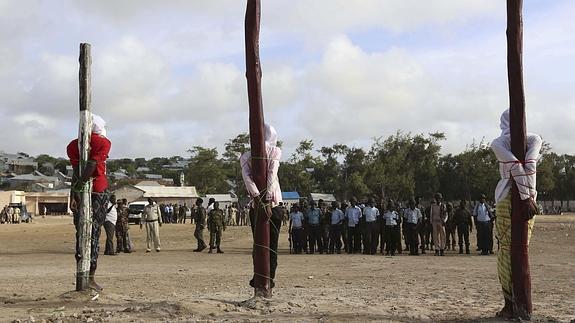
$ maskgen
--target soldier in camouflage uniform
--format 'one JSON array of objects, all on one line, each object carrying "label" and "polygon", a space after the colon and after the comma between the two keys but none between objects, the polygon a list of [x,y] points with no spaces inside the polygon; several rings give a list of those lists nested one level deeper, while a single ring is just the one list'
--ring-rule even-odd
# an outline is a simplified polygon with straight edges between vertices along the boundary
[{"label": "soldier in camouflage uniform", "polygon": [[193,216],[196,227],[194,232],[194,236],[197,240],[198,245],[194,252],[200,252],[207,247],[204,241],[203,236],[203,231],[205,227],[206,217],[206,211],[202,204],[204,199],[198,198],[196,201],[196,206],[193,211],[194,212]]},{"label": "soldier in camouflage uniform", "polygon": [[212,253],[213,249],[217,247],[217,253],[223,253],[220,247],[222,232],[226,230],[225,216],[223,210],[219,209],[219,202],[214,202],[213,209],[209,212],[208,217],[207,224],[208,222],[208,228],[210,232],[210,244],[209,253]]},{"label": "soldier in camouflage uniform", "polygon": [[130,244],[128,234],[129,225],[128,220],[129,210],[123,199],[117,199],[117,220],[115,229],[116,231],[117,244],[116,253],[124,252],[129,254],[131,251]]}]

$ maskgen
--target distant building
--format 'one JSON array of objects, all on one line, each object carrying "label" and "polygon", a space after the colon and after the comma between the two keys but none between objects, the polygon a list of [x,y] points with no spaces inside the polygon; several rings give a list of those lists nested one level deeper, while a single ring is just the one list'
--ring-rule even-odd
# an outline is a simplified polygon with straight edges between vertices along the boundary
[{"label": "distant building", "polygon": [[336,201],[336,199],[333,194],[319,193],[311,193],[310,196],[312,201],[316,202],[316,203],[320,200],[322,200],[327,203],[330,203]]},{"label": "distant building", "polygon": [[65,175],[58,172],[62,176],[47,176],[37,171],[32,172],[34,173],[18,175],[11,177],[6,180],[9,184],[10,188],[15,188],[27,190],[51,190],[60,188],[64,186],[67,178]]},{"label": "distant building", "polygon": [[282,199],[284,204],[290,204],[288,205],[299,203],[300,199],[300,197],[299,193],[294,191],[295,192],[282,192]]},{"label": "distant building", "polygon": [[17,154],[11,154],[3,152],[0,152],[0,171],[14,173],[18,175],[30,173],[38,169],[38,165],[33,158],[21,153]]},{"label": "distant building", "polygon": [[146,167],[138,167],[136,170],[136,172],[141,173],[147,173],[151,171],[150,168]]},{"label": "distant building", "polygon": [[190,160],[189,160],[183,159],[185,160],[176,161],[166,165],[163,165],[162,168],[177,171],[181,171],[188,167]]},{"label": "distant building", "polygon": [[148,197],[153,198],[158,204],[165,203],[172,203],[192,205],[198,197],[198,195],[195,187],[191,186],[176,187],[172,186],[164,186],[157,183],[154,185],[139,185],[143,183],[139,183],[138,185],[127,185],[120,188],[114,192],[117,198],[126,198],[128,202],[139,201],[146,201]]},{"label": "distant building", "polygon": [[227,193],[229,194],[206,194],[206,195],[203,199],[204,201],[202,206],[207,207],[210,198],[214,198],[216,202],[220,203],[219,204],[220,209],[225,209],[225,208],[233,203],[237,203],[238,199],[236,195],[232,193]]}]

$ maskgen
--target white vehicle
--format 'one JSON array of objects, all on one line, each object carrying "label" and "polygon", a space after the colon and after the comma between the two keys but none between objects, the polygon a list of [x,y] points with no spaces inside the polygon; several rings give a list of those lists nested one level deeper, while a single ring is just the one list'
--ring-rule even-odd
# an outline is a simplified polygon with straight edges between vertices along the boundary
[{"label": "white vehicle", "polygon": [[136,202],[129,203],[128,206],[129,212],[128,219],[128,223],[134,222],[132,223],[140,224],[142,215],[144,208],[148,203],[147,201],[134,201]]}]

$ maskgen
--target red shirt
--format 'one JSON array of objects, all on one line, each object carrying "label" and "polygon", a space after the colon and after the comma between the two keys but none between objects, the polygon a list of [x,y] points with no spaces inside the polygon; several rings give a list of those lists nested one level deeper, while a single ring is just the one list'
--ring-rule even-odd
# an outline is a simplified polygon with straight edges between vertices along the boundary
[{"label": "red shirt", "polygon": [[[92,174],[93,182],[93,192],[103,192],[108,186],[106,175],[106,159],[108,158],[108,154],[111,148],[111,142],[107,138],[92,132],[91,137],[89,159],[96,161],[96,168]],[[78,167],[80,157],[78,145],[78,139],[71,141],[67,147],[67,154],[73,167]]]}]

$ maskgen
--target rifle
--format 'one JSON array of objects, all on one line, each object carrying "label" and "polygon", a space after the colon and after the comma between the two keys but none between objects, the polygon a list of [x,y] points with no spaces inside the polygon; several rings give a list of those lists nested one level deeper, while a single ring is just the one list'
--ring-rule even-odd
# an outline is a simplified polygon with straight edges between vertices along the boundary
[{"label": "rifle", "polygon": [[291,229],[289,232],[288,230],[288,235],[289,249],[289,253],[292,254],[293,252],[292,244],[292,240],[291,235],[292,237]]}]

